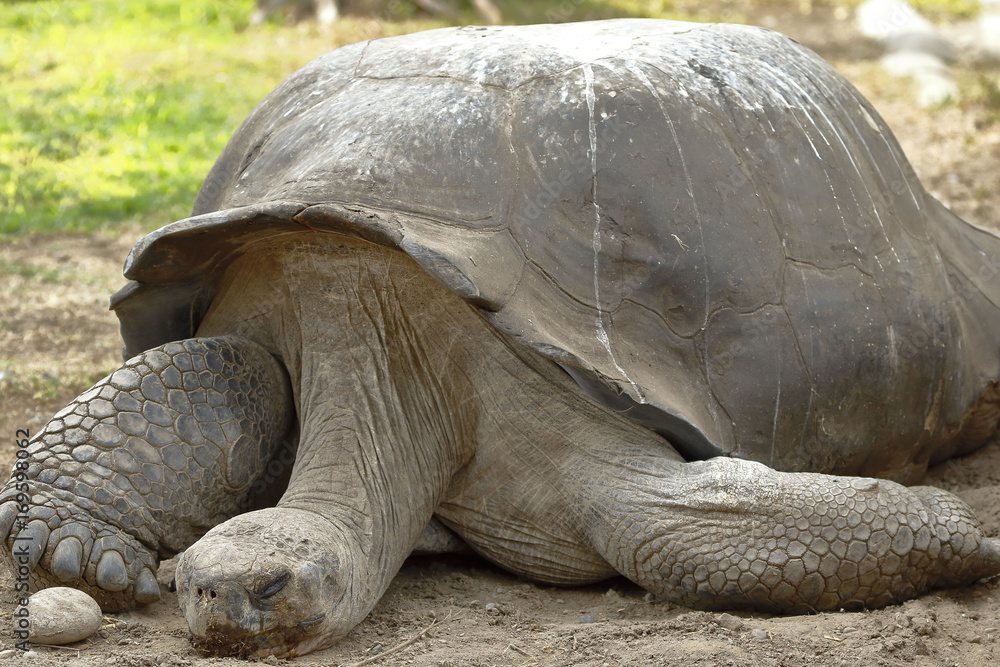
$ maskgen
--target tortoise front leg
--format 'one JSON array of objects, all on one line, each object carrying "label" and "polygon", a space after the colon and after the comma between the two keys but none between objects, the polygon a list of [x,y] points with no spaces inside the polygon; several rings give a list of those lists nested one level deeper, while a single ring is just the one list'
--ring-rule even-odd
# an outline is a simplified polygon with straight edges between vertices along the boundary
[{"label": "tortoise front leg", "polygon": [[186,548],[209,528],[239,512],[244,498],[287,434],[293,408],[287,379],[279,363],[260,346],[242,339],[195,338],[159,346],[133,358],[60,411],[28,445],[28,459],[18,461],[7,485],[0,492],[0,536],[8,547],[0,556],[11,569],[29,571],[33,586],[70,585],[91,593],[106,611],[150,603],[160,597],[155,572],[157,560]]},{"label": "tortoise front leg", "polygon": [[[196,645],[207,651],[242,655],[292,657],[319,649],[346,635],[375,605],[420,537],[453,471],[462,464],[462,450],[447,443],[447,433],[435,433],[436,419],[413,427],[397,412],[399,402],[365,388],[379,385],[376,378],[329,380],[334,372],[312,356],[304,363],[320,370],[302,383],[300,437],[296,460],[288,488],[277,506],[236,516],[217,526],[185,551],[178,563],[176,574],[178,600]],[[429,391],[411,393],[418,399],[434,395]]]},{"label": "tortoise front leg", "polygon": [[697,608],[745,608],[792,613],[845,608],[876,607],[908,599],[935,587],[961,586],[1000,572],[1000,540],[985,537],[970,509],[952,494],[930,487],[907,488],[890,481],[803,473],[781,473],[756,462],[719,458],[701,462],[623,462],[629,474],[616,475],[607,471],[584,487],[597,491],[587,499],[589,516],[599,518],[590,524],[595,547],[623,574],[669,601]]}]

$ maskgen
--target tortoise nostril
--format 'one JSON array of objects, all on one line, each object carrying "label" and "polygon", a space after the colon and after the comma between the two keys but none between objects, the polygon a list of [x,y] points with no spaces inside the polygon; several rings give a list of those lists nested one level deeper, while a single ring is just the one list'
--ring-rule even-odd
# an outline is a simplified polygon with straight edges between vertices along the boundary
[{"label": "tortoise nostril", "polygon": [[200,587],[196,587],[195,590],[197,597],[202,598],[208,597],[208,598],[213,600],[217,598],[218,594],[216,590],[211,588],[208,589]]}]

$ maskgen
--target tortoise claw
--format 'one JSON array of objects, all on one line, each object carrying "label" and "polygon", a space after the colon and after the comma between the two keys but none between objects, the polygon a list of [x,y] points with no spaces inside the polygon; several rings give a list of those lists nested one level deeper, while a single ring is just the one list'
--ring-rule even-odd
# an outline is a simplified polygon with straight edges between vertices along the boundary
[{"label": "tortoise claw", "polygon": [[160,589],[154,573],[150,570],[144,568],[137,579],[135,585],[134,592],[134,596],[137,602],[141,604],[150,604],[160,599]]},{"label": "tortoise claw", "polygon": [[125,590],[129,584],[128,573],[122,556],[116,551],[105,551],[101,556],[97,566],[96,575],[96,582],[99,587],[108,591],[116,592]]},{"label": "tortoise claw", "polygon": [[980,565],[981,577],[991,577],[1000,574],[1000,539],[996,538],[984,537],[980,543],[977,555]]},{"label": "tortoise claw", "polygon": [[10,566],[24,565],[31,568],[31,583],[33,588],[62,585],[78,588],[93,596],[106,612],[132,608],[160,599],[155,577],[156,557],[149,547],[119,527],[101,520],[78,506],[66,505],[40,484],[36,496],[42,501],[33,503],[29,509],[27,525],[18,529],[17,517],[18,505],[5,498],[0,503],[0,530],[10,523],[12,527],[6,540],[8,546],[0,555],[0,559]]},{"label": "tortoise claw", "polygon": [[30,570],[34,570],[40,560],[45,552],[49,537],[51,532],[46,523],[40,520],[35,520],[28,523],[26,527],[20,531],[17,537],[18,541],[27,541],[28,543],[26,552],[28,560],[27,565]]},{"label": "tortoise claw", "polygon": [[17,505],[13,502],[8,502],[0,505],[0,542],[6,542],[12,528],[17,515]]},{"label": "tortoise claw", "polygon": [[59,541],[55,549],[51,560],[50,571],[56,578],[63,582],[73,582],[80,578],[83,567],[83,544],[77,539],[68,537]]}]

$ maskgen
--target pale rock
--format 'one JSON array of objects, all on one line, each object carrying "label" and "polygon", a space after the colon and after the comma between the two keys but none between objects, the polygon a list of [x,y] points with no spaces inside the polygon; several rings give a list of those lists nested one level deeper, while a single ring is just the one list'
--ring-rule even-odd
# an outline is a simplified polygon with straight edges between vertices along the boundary
[{"label": "pale rock", "polygon": [[102,615],[99,605],[92,597],[83,591],[66,587],[53,587],[37,592],[29,598],[28,605],[30,624],[31,641],[37,644],[60,645],[74,643],[90,637],[101,627]]}]

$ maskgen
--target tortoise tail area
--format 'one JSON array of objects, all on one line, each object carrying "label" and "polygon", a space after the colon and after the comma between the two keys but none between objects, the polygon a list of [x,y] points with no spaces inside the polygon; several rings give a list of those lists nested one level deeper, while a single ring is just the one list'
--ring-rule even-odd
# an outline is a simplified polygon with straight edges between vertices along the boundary
[{"label": "tortoise tail area", "polygon": [[1000,235],[964,221],[935,199],[928,196],[926,200],[933,208],[938,224],[933,227],[951,294],[951,305],[961,332],[961,354],[965,357],[963,365],[967,375],[962,380],[969,394],[976,397],[963,416],[951,444],[936,452],[930,463],[934,464],[972,451],[996,435],[1000,414]]}]

